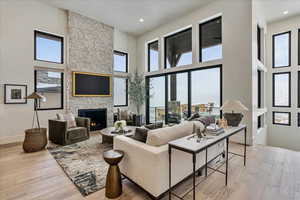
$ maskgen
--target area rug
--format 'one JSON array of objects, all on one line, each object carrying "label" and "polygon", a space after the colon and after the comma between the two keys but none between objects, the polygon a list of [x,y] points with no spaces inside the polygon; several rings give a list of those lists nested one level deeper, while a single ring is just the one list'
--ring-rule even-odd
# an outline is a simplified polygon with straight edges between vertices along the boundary
[{"label": "area rug", "polygon": [[51,154],[57,162],[61,167],[65,173],[75,185],[83,196],[86,196],[101,189],[105,187],[106,176],[107,172],[109,166],[103,159],[102,153],[107,150],[112,149],[112,145],[105,145],[101,143],[101,137],[99,134],[95,134],[88,140],[74,144],[65,146],[59,146],[50,144],[47,148]]}]

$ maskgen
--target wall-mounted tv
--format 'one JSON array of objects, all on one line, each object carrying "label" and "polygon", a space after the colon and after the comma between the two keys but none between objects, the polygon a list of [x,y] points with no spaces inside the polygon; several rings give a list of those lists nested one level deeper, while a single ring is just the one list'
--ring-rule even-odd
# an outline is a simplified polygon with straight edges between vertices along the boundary
[{"label": "wall-mounted tv", "polygon": [[72,72],[73,80],[73,96],[85,97],[88,96],[92,97],[101,96],[105,97],[106,96],[111,96],[111,75],[107,74],[90,73],[86,72]]}]

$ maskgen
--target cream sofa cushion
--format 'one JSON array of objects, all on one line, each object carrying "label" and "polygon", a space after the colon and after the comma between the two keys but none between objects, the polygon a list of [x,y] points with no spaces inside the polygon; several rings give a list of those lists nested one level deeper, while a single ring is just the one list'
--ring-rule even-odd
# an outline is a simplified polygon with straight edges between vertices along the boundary
[{"label": "cream sofa cushion", "polygon": [[160,146],[164,145],[173,140],[190,135],[194,132],[194,122],[189,122],[191,121],[187,122],[184,122],[180,124],[169,127],[151,130],[148,133],[146,144],[154,146]]}]

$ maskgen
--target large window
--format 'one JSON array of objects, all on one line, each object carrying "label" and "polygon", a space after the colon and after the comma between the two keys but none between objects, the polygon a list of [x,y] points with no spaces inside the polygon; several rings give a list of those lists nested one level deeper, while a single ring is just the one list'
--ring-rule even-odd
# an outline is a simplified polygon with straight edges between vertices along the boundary
[{"label": "large window", "polygon": [[258,75],[257,79],[258,83],[257,81],[258,95],[257,93],[258,97],[257,101],[257,106],[258,108],[262,108],[262,88],[263,90],[262,86],[263,88],[262,79],[263,72],[259,70],[257,70],[257,75]]},{"label": "large window", "polygon": [[217,18],[204,23],[200,24],[199,30],[200,38],[200,62],[204,62],[219,59],[223,58],[222,57],[222,19],[223,18],[219,17]]},{"label": "large window", "polygon": [[146,78],[150,88],[148,93],[150,97],[147,103],[147,122],[152,123],[156,121],[164,121],[167,123],[179,123],[191,116],[191,114],[197,113],[202,116],[211,115],[216,117],[220,117],[220,107],[222,99],[222,70],[221,66],[215,66],[217,67],[202,68],[195,70],[188,70],[181,72],[163,74],[159,76],[150,76]]},{"label": "large window", "polygon": [[114,59],[114,71],[119,72],[123,72],[127,73],[128,71],[128,54],[123,52],[118,51],[114,51],[113,57]]},{"label": "large window", "polygon": [[260,29],[259,25],[257,25],[257,56],[258,60],[262,61],[260,60],[262,60],[261,57],[261,46],[262,48],[261,39],[261,27]]},{"label": "large window", "polygon": [[273,68],[282,67],[286,67],[290,66],[291,62],[291,31],[274,35],[273,36]]},{"label": "large window", "polygon": [[273,112],[273,124],[278,125],[283,125],[290,126],[291,124],[291,113],[289,112]]},{"label": "large window", "polygon": [[35,91],[39,93],[45,97],[45,99],[43,99],[38,102],[37,109],[40,110],[62,109],[63,109],[63,73],[61,72],[45,70],[35,70]]},{"label": "large window", "polygon": [[159,56],[158,41],[155,41],[148,44],[148,71],[150,72],[159,70]]},{"label": "large window", "polygon": [[152,77],[148,79],[149,91],[148,90],[149,95],[148,112],[148,122],[152,123],[156,122],[165,121],[165,90],[166,92],[165,83],[165,76],[160,76],[158,77]]},{"label": "large window", "polygon": [[279,73],[273,73],[273,107],[290,107],[291,105],[291,87],[290,72],[281,72]]},{"label": "large window", "polygon": [[219,110],[221,103],[221,69],[219,67],[211,68],[194,71],[191,72],[191,113],[200,113],[203,115],[219,115],[221,110]]},{"label": "large window", "polygon": [[169,36],[165,38],[165,46],[164,44],[165,50],[165,68],[169,68],[187,65],[192,64],[192,28],[190,28],[185,30]]},{"label": "large window", "polygon": [[114,94],[113,99],[114,97],[114,105],[115,107],[124,106],[128,106],[128,79],[126,78],[114,77]]},{"label": "large window", "polygon": [[62,64],[63,62],[63,54],[64,50],[63,46],[63,37],[58,36],[47,33],[44,33],[39,31],[35,31],[34,34],[34,59],[36,60],[50,62],[58,63]]}]

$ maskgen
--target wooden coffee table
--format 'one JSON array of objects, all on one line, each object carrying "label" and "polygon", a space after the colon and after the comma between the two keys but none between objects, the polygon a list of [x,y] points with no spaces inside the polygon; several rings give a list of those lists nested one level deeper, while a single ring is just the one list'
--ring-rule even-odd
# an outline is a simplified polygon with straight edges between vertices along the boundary
[{"label": "wooden coffee table", "polygon": [[115,129],[114,127],[110,127],[100,130],[100,134],[102,135],[102,143],[114,144],[113,143],[113,138],[116,136],[120,135],[124,135],[129,136],[134,135],[135,131],[135,128],[136,130],[137,126],[126,126],[125,130],[130,130],[130,132],[124,134],[118,133],[111,133],[116,130]]}]

